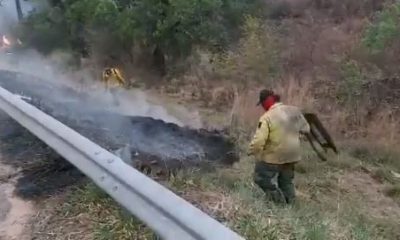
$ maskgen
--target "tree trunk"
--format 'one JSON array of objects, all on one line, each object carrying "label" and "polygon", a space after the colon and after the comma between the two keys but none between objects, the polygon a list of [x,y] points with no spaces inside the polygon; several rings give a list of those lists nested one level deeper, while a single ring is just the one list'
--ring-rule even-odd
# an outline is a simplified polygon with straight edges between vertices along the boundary
[{"label": "tree trunk", "polygon": [[15,0],[16,8],[19,22],[20,21],[21,21],[23,17],[22,9],[20,0]]},{"label": "tree trunk", "polygon": [[153,65],[156,69],[159,74],[163,77],[166,75],[166,69],[165,56],[162,50],[162,49],[157,46],[156,47],[153,52]]}]

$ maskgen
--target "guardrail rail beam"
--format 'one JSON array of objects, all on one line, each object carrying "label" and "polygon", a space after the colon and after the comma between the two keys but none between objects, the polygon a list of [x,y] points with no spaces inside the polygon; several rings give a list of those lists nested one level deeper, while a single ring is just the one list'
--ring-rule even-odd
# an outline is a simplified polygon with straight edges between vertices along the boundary
[{"label": "guardrail rail beam", "polygon": [[110,195],[113,199],[146,224],[162,238],[168,240],[240,240],[242,237],[175,194],[171,191],[125,163],[119,158],[42,111],[24,101],[5,89],[0,87],[0,108],[16,121],[35,135],[76,167],[87,176],[98,186]]}]

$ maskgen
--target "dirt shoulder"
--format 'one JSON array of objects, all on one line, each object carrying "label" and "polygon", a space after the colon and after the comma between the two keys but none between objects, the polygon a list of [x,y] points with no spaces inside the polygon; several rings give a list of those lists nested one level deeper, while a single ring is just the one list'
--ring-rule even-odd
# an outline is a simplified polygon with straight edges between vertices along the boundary
[{"label": "dirt shoulder", "polygon": [[7,166],[0,162],[0,233],[0,240],[27,240],[31,239],[30,224],[30,219],[34,216],[35,212],[35,207],[31,201],[24,200],[17,196],[14,191],[16,182],[16,177],[9,177],[17,174],[17,170],[11,168]]},{"label": "dirt shoulder", "polygon": [[[70,186],[76,184],[83,179],[83,175],[67,162],[61,158],[44,144],[5,114],[0,111],[0,240],[16,240],[45,239],[47,238],[35,237],[38,233],[36,226],[42,222],[37,222],[38,216],[46,206],[42,203],[48,203],[47,200],[60,195]],[[49,218],[50,214],[45,217]],[[54,205],[50,205],[55,209]],[[51,237],[49,239],[55,239]]]}]

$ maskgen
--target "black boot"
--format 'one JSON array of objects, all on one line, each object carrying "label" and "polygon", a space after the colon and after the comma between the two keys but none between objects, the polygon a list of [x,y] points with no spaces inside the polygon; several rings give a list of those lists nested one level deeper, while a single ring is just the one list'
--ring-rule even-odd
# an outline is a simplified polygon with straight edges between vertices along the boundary
[{"label": "black boot", "polygon": [[284,195],[283,194],[278,188],[277,190],[271,191],[270,190],[267,194],[274,203],[279,204],[285,205],[287,202]]}]

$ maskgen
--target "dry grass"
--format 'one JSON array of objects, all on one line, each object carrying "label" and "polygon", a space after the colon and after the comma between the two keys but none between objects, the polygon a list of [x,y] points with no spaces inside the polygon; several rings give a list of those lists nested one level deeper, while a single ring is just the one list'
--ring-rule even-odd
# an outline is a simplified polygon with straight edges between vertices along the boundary
[{"label": "dry grass", "polygon": [[[374,221],[374,217],[369,216],[369,203],[376,201],[375,195],[364,199],[358,199],[355,194],[341,190],[346,186],[345,176],[350,178],[356,169],[357,161],[352,168],[347,165],[332,163],[325,164],[316,161],[315,156],[310,159],[305,159],[298,168],[302,168],[303,173],[298,173],[296,179],[299,202],[296,206],[287,208],[278,206],[266,201],[261,191],[253,184],[252,179],[253,164],[251,160],[246,158],[232,169],[222,169],[215,173],[211,173],[200,171],[194,171],[184,172],[177,176],[169,185],[172,189],[182,194],[185,198],[199,206],[240,233],[248,239],[380,239],[391,239],[391,236],[396,236],[396,232],[391,227],[396,215],[378,221],[390,224],[382,230]],[[203,201],[201,196],[208,196],[216,193],[219,195],[218,200],[211,203],[207,200]],[[222,206],[221,211],[214,215],[215,206]],[[340,161],[349,161],[348,157],[344,155]],[[368,238],[358,238],[363,236],[368,236]]]},{"label": "dry grass", "polygon": [[[284,103],[292,104],[317,113],[340,145],[342,152],[339,156],[333,156],[325,163],[319,162],[312,151],[307,148],[302,162],[296,168],[296,183],[298,203],[291,207],[281,207],[266,201],[262,192],[254,185],[252,179],[253,161],[245,156],[239,164],[229,169],[219,169],[215,172],[201,170],[189,170],[181,172],[164,184],[186,199],[249,239],[257,239],[358,240],[400,239],[398,218],[399,206],[393,201],[398,201],[399,193],[398,179],[393,178],[392,170],[400,171],[398,155],[386,150],[396,150],[399,141],[400,125],[397,117],[387,109],[373,109],[372,115],[368,110],[368,102],[352,107],[340,104],[336,98],[337,83],[342,80],[339,71],[341,61],[353,48],[365,23],[364,18],[380,6],[381,1],[371,0],[359,2],[353,1],[301,1],[304,6],[311,2],[317,11],[313,11],[293,10],[278,9],[280,14],[297,19],[281,22],[288,34],[282,40],[279,56],[275,52],[277,46],[272,44],[276,35],[275,29],[267,28],[252,18],[247,24],[247,32],[236,50],[227,52],[212,65],[217,68],[213,74],[199,71],[168,83],[165,92],[173,94],[186,103],[190,101],[202,104],[201,109],[208,114],[205,119],[219,122],[225,127],[229,127],[232,135],[244,150],[263,110],[255,106],[260,88],[271,88],[281,95]],[[72,217],[86,215],[95,239],[149,239],[152,235],[142,224],[124,215],[114,202],[90,185],[72,192],[59,213]]]},{"label": "dry grass", "polygon": [[154,239],[154,234],[147,228],[122,209],[109,197],[92,183],[89,183],[80,187],[75,187],[70,189],[63,194],[47,199],[38,206],[40,210],[36,216],[32,221],[32,227],[33,237],[38,239],[75,240],[121,240],[125,239],[128,240],[147,240]]},{"label": "dry grass", "polygon": [[[233,136],[238,139],[241,144],[248,140],[255,128],[259,117],[262,115],[263,111],[260,107],[255,106],[258,99],[258,93],[261,88],[269,87],[282,96],[282,102],[302,107],[305,111],[316,112],[323,123],[338,142],[347,139],[352,139],[352,145],[356,142],[363,143],[359,145],[375,145],[375,148],[395,149],[398,142],[400,142],[400,121],[390,109],[377,109],[372,114],[365,111],[363,106],[359,106],[360,111],[356,111],[352,108],[334,103],[325,102],[314,94],[314,89],[311,81],[299,79],[292,76],[288,76],[272,85],[255,88],[239,90],[232,87],[221,87],[210,90],[210,94],[205,96],[214,96],[219,95],[219,98],[215,97],[208,97],[204,98],[204,102],[208,102],[207,107],[201,107],[204,112],[208,112],[205,122],[218,120],[223,127],[229,127]],[[219,106],[220,111],[213,110],[215,105]],[[231,107],[229,111],[227,110],[231,103]],[[201,91],[207,91],[207,88]]]},{"label": "dry grass", "polygon": [[63,206],[66,196],[63,194],[58,196],[54,196],[45,200],[36,206],[39,210],[35,217],[32,220],[32,239],[51,240],[93,240],[93,227],[90,223],[92,217],[86,211],[79,214],[73,215],[63,211]]},{"label": "dry grass", "polygon": [[396,183],[398,184],[388,186],[386,187],[385,192],[386,195],[392,198],[399,204],[400,204],[400,183]]},{"label": "dry grass", "polygon": [[302,81],[301,79],[297,79],[293,76],[289,75],[283,82],[274,87],[274,89],[277,93],[281,95],[281,97],[286,104],[291,104],[297,106],[301,106],[303,109],[312,111],[314,108],[316,100],[312,92],[312,86],[310,81]]},{"label": "dry grass", "polygon": [[[373,170],[382,168],[366,158],[373,159],[377,158],[388,159],[375,153],[362,151],[357,154],[344,152],[338,156],[332,156],[328,162],[317,161],[315,154],[306,147],[303,159],[296,167],[296,184],[298,204],[288,207],[278,206],[266,200],[263,193],[253,182],[253,160],[244,156],[241,161],[231,168],[218,169],[211,171],[200,169],[182,171],[164,183],[168,187],[207,213],[219,220],[245,237],[252,240],[297,239],[333,240],[366,239],[377,240],[382,239],[396,239],[400,237],[397,230],[400,226],[396,220],[400,211],[400,206],[394,203],[398,197],[398,186],[385,179],[377,180]],[[64,202],[53,215],[50,221],[64,223],[67,229],[72,218],[75,229],[86,229],[90,234],[89,239],[152,239],[152,233],[138,221],[126,215],[119,206],[91,183],[69,193]],[[50,224],[50,228],[56,232],[61,230]],[[384,166],[388,166],[391,160],[385,160]],[[52,236],[63,236],[60,234]],[[391,197],[386,197],[383,193]]]},{"label": "dry grass", "polygon": [[[236,93],[231,110],[227,112],[225,117],[227,124],[230,128],[230,132],[237,140],[241,144],[246,143],[257,124],[258,119],[262,115],[264,110],[260,106],[256,106],[260,89],[246,90]],[[311,95],[309,85],[306,83],[303,84],[293,77],[289,77],[288,80],[276,84],[275,87],[271,85],[271,87],[276,93],[281,95],[283,102],[289,104],[295,104],[302,107],[306,110],[313,110],[312,106],[314,105],[314,99]]]},{"label": "dry grass", "polygon": [[85,186],[73,190],[69,195],[61,208],[62,213],[69,218],[78,217],[76,218],[81,218],[83,214],[87,219],[86,225],[90,226],[92,230],[91,235],[94,240],[124,239],[147,240],[154,238],[154,234],[146,227],[135,219],[127,212],[119,207],[108,195],[91,183],[90,183]]},{"label": "dry grass", "polygon": [[391,110],[387,109],[383,109],[377,113],[372,119],[365,124],[367,129],[366,134],[369,139],[373,139],[378,142],[383,146],[389,147],[393,147],[397,145],[400,141],[400,122],[399,118],[395,117]]},{"label": "dry grass", "polygon": [[[362,239],[396,239],[400,237],[397,230],[400,226],[396,220],[400,211],[400,206],[395,203],[398,198],[398,186],[384,179],[377,181],[373,170],[378,168],[368,160],[357,158],[365,155],[351,155],[344,153],[338,156],[332,156],[327,163],[318,161],[314,153],[306,147],[303,159],[296,167],[296,175],[295,179],[298,201],[294,206],[282,207],[267,201],[263,193],[253,182],[253,173],[254,163],[251,158],[243,157],[241,162],[230,168],[217,169],[213,171],[202,169],[183,170],[163,184],[202,210],[236,231],[247,239],[258,240],[273,239],[313,239],[318,240],[333,239],[337,240]],[[46,216],[51,222],[61,223],[68,229],[72,218],[75,229],[86,229],[89,239],[152,239],[153,235],[143,224],[128,216],[124,212],[114,201],[92,184],[89,184],[69,192],[63,203],[58,207],[53,206],[58,210]],[[46,231],[62,232],[58,224],[50,224]],[[52,236],[63,236],[60,234]]]},{"label": "dry grass", "polygon": [[[236,48],[219,55],[203,54],[202,63],[198,68],[192,66],[190,73],[180,80],[176,81],[176,87],[182,95],[185,103],[191,100],[204,103],[202,107],[217,109],[218,113],[223,122],[234,131],[234,136],[244,140],[248,138],[262,112],[254,106],[260,88],[271,88],[280,94],[285,103],[292,104],[317,113],[325,125],[336,139],[348,139],[368,141],[384,146],[395,146],[400,140],[400,124],[398,116],[395,112],[396,104],[392,98],[386,106],[373,104],[368,94],[377,95],[368,89],[355,89],[357,92],[362,91],[366,98],[360,98],[350,104],[341,103],[339,86],[346,78],[341,70],[344,61],[353,58],[355,50],[359,49],[361,36],[371,14],[382,7],[382,1],[370,0],[357,2],[351,1],[340,2],[328,0],[285,1],[269,2],[290,8],[289,15],[295,18],[281,21],[279,28],[271,22],[264,23],[258,19],[248,18],[245,24],[242,38]],[[378,77],[368,73],[368,79],[356,79],[363,84],[357,87],[364,88],[363,82]],[[297,8],[307,12],[294,17],[290,12]],[[281,40],[277,46],[275,42],[277,38]],[[361,67],[364,63],[357,61]],[[227,108],[233,108],[228,113]],[[381,95],[388,95],[381,91]],[[385,85],[387,89],[391,85]]]}]

